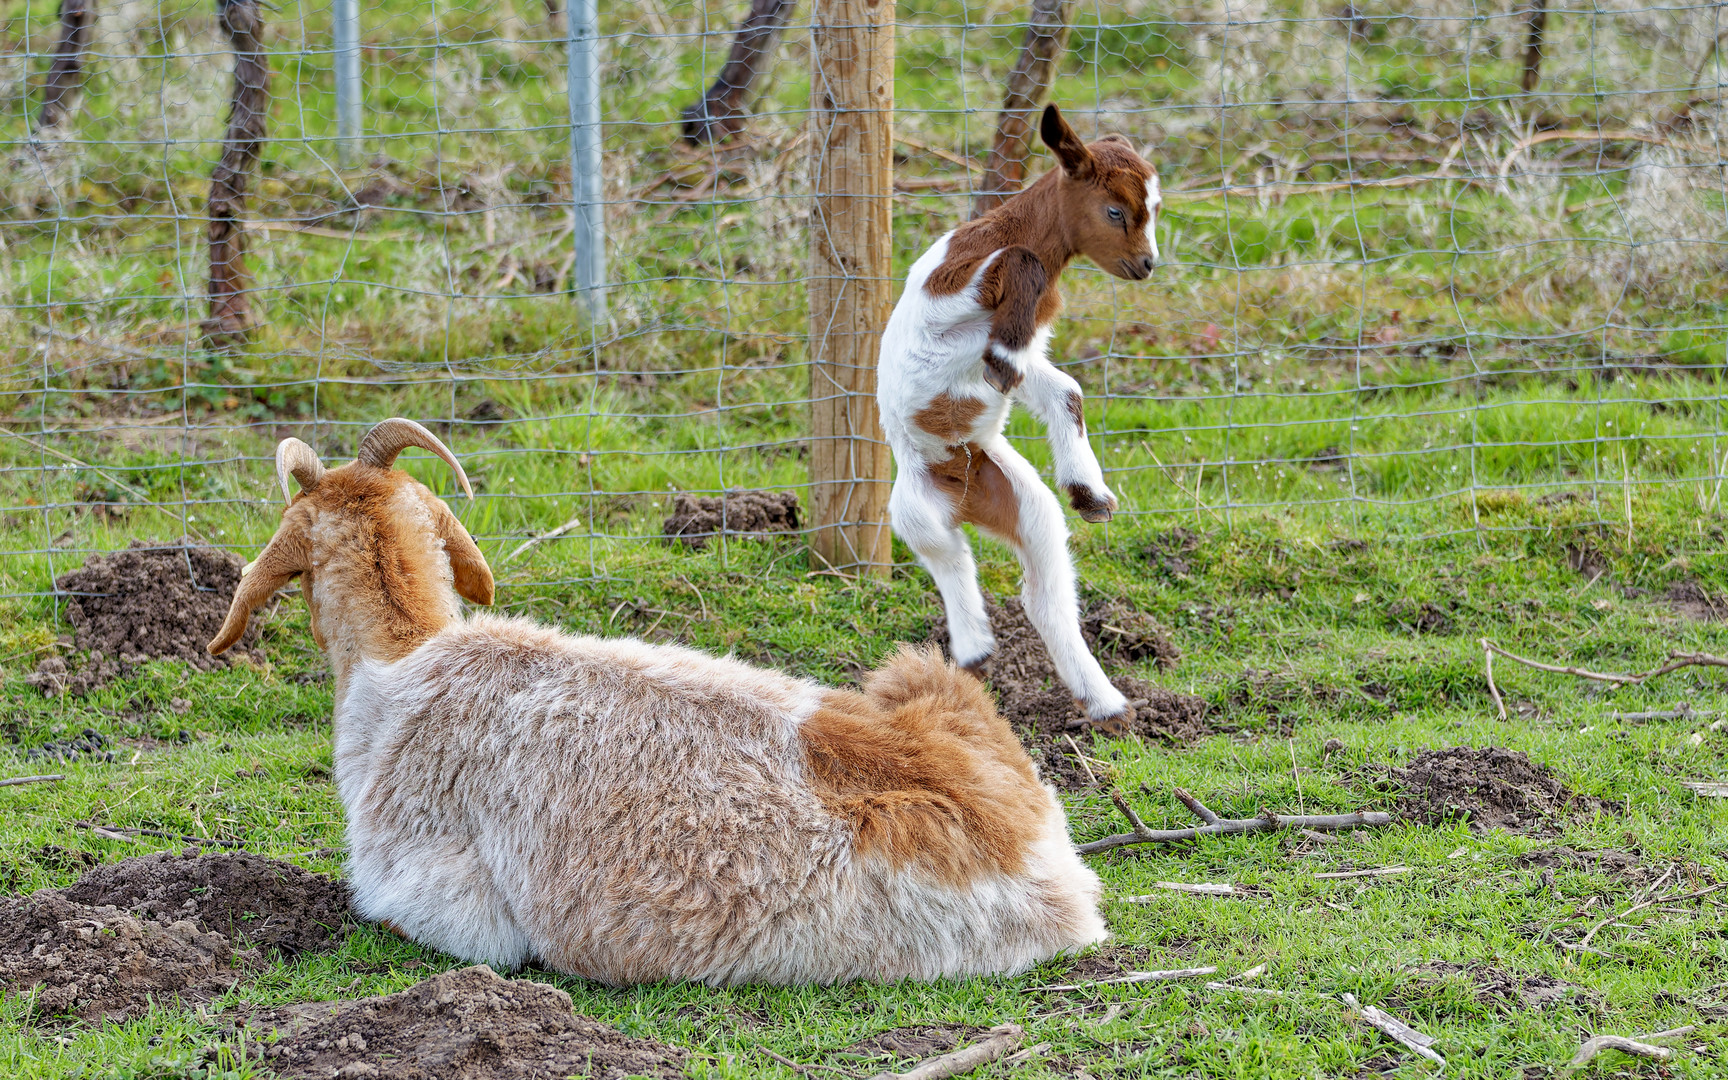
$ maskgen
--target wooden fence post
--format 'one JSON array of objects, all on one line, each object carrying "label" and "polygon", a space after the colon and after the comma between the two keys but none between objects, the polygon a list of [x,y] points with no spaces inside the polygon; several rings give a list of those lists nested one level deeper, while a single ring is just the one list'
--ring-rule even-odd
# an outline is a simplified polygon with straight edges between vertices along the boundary
[{"label": "wooden fence post", "polygon": [[880,428],[876,398],[876,367],[880,336],[894,301],[891,254],[892,150],[895,11],[893,0],[816,0],[812,14],[812,183],[811,258],[808,283],[811,386],[811,547],[817,563],[845,572],[886,576],[892,560],[887,515],[892,460]]}]

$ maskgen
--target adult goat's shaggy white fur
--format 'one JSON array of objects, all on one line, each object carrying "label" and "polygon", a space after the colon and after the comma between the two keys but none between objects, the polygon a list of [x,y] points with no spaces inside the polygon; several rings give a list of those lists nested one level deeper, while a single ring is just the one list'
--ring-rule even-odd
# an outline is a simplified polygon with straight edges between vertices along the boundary
[{"label": "adult goat's shaggy white fur", "polygon": [[306,445],[287,439],[278,450],[279,474],[301,482],[275,536],[244,575],[212,653],[236,641],[252,611],[297,573],[335,676],[335,763],[348,826],[349,872],[358,911],[460,958],[511,967],[530,961],[617,985],[659,980],[796,983],[1013,972],[1104,938],[1097,880],[1068,842],[1064,814],[978,682],[932,653],[902,650],[854,694],[682,648],[568,635],[519,619],[459,615],[456,594],[488,604],[493,580],[477,548],[445,505],[390,462],[404,445],[427,446],[461,469],[429,431],[394,419],[369,433],[357,462],[326,472]]}]

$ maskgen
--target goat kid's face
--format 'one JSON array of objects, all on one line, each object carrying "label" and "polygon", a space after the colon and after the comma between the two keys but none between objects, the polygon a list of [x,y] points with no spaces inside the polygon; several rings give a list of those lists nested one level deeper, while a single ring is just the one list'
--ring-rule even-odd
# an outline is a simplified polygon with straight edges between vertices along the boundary
[{"label": "goat kid's face", "polygon": [[1155,230],[1162,201],[1157,171],[1122,135],[1112,135],[1088,144],[1081,140],[1054,104],[1047,106],[1041,120],[1041,136],[1062,165],[1056,191],[1061,217],[1073,248],[1116,277],[1139,281],[1150,276],[1159,258]]},{"label": "goat kid's face", "polygon": [[[362,441],[358,461],[326,471],[311,448],[296,438],[284,439],[277,449],[278,478],[289,504],[273,537],[242,575],[223,626],[207,647],[212,655],[220,654],[241,639],[251,613],[298,575],[309,606],[313,639],[327,652],[329,627],[321,614],[328,603],[343,607],[342,618],[375,627],[380,634],[407,643],[403,628],[440,625],[455,613],[447,580],[462,597],[480,605],[491,604],[495,590],[491,572],[474,542],[446,504],[407,474],[391,467],[397,453],[411,445],[430,449],[452,465],[462,488],[473,496],[457,459],[429,431],[409,420],[391,419],[378,424]],[[301,491],[290,496],[289,476],[298,481]],[[448,559],[450,579],[444,577],[443,557]],[[349,578],[345,587],[335,589],[338,578]]]}]

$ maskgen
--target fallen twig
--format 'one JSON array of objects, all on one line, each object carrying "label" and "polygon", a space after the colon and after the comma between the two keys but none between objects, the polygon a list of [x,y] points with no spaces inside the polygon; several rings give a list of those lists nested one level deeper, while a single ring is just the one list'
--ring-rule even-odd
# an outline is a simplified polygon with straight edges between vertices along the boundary
[{"label": "fallen twig", "polygon": [[1624,1053],[1663,1062],[1671,1058],[1674,1052],[1670,1049],[1651,1045],[1625,1037],[1609,1035],[1599,1035],[1586,1040],[1567,1064],[1566,1069],[1573,1070],[1580,1068],[1604,1050],[1618,1050]]},{"label": "fallen twig", "polygon": [[999,1059],[1019,1048],[1023,1033],[1018,1025],[1009,1024],[993,1028],[987,1033],[990,1037],[965,1049],[927,1060],[908,1072],[898,1074],[885,1072],[877,1074],[870,1080],[941,1080],[969,1072],[983,1065]]},{"label": "fallen twig", "polygon": [[1097,787],[1097,779],[1090,767],[1084,754],[1077,743],[1070,734],[1064,733],[1064,737],[1072,749],[1091,785]]},{"label": "fallen twig", "polygon": [[1656,677],[1692,666],[1721,667],[1728,668],[1728,658],[1706,653],[1671,653],[1662,666],[1644,672],[1634,673],[1597,672],[1572,666],[1551,665],[1514,654],[1483,637],[1482,644],[1493,653],[1535,669],[1621,685],[1638,685]]},{"label": "fallen twig", "polygon": [[1345,879],[1378,876],[1398,875],[1409,872],[1410,868],[1406,866],[1394,866],[1348,871],[1317,873],[1312,876],[1317,879]]},{"label": "fallen twig", "polygon": [[1265,810],[1260,817],[1244,819],[1222,819],[1187,792],[1179,788],[1174,793],[1206,825],[1182,829],[1157,830],[1147,827],[1117,789],[1111,790],[1111,799],[1133,828],[1132,832],[1113,835],[1078,847],[1081,854],[1095,854],[1118,847],[1144,843],[1167,843],[1191,840],[1204,836],[1270,831],[1289,828],[1318,830],[1384,826],[1391,823],[1393,816],[1384,812],[1359,812],[1335,815],[1278,815]]},{"label": "fallen twig", "polygon": [[82,820],[75,820],[73,826],[90,831],[96,835],[108,839],[130,839],[140,837],[156,837],[204,846],[238,849],[246,846],[244,841],[214,839],[145,828],[102,825]]},{"label": "fallen twig", "polygon": [[765,1047],[757,1046],[755,1049],[772,1059],[784,1065],[802,1075],[814,1070],[838,1072],[843,1075],[851,1075],[847,1070],[834,1066],[799,1063],[783,1056]]},{"label": "fallen twig", "polygon": [[1718,782],[1689,781],[1682,782],[1682,786],[1701,796],[1720,798],[1728,798],[1728,783]]},{"label": "fallen twig", "polygon": [[1344,993],[1339,996],[1344,1004],[1359,1014],[1363,1020],[1410,1051],[1443,1067],[1447,1064],[1444,1058],[1430,1048],[1436,1039],[1410,1027],[1394,1017],[1374,1007],[1361,1005],[1352,993]]},{"label": "fallen twig", "polygon": [[[1188,883],[1159,881],[1151,883],[1153,887],[1163,890],[1206,896],[1228,896],[1239,895],[1231,883]],[[1121,902],[1138,904],[1152,902],[1159,898],[1154,894],[1123,897]]]},{"label": "fallen twig", "polygon": [[1503,721],[1510,719],[1503,699],[1496,685],[1493,672],[1493,651],[1489,649],[1487,639],[1481,639],[1485,652],[1485,669],[1487,685],[1498,712],[1499,718]]},{"label": "fallen twig", "polygon": [[1019,1051],[1003,1059],[1003,1064],[1009,1067],[1022,1064],[1037,1056],[1048,1053],[1052,1046],[1050,1042],[1043,1042]]},{"label": "fallen twig", "polygon": [[1217,970],[1215,965],[1202,967],[1155,971],[1131,972],[1120,976],[1077,984],[1029,987],[1025,992],[1072,992],[1096,986],[1133,984],[1147,982],[1172,981],[1212,974]]},{"label": "fallen twig", "polygon": [[[1670,903],[1699,898],[1708,895],[1728,886],[1724,884],[1719,884],[1690,893],[1649,898],[1633,905],[1598,922],[1575,944],[1561,943],[1561,947],[1573,951],[1596,951],[1589,948],[1590,942],[1598,931],[1605,926],[1619,921],[1642,909],[1661,903]],[[1667,877],[1666,873],[1663,879],[1659,879],[1658,884]]]},{"label": "fallen twig", "polygon": [[1688,703],[1683,702],[1674,709],[1624,713],[1616,712],[1610,714],[1610,720],[1621,721],[1641,722],[1656,720],[1668,720],[1702,718],[1716,715],[1714,710],[1693,710]]},{"label": "fallen twig", "polygon": [[1684,143],[1645,133],[1621,130],[1609,131],[1565,130],[1542,132],[1522,140],[1502,159],[1498,171],[1499,177],[1503,180],[1509,177],[1512,164],[1520,153],[1534,146],[1551,141],[1586,141],[1609,142],[1633,141],[1714,156],[1713,150]]},{"label": "fallen twig", "polygon": [[0,787],[13,786],[49,782],[55,782],[64,780],[64,774],[47,774],[43,775],[27,776],[0,779]]}]

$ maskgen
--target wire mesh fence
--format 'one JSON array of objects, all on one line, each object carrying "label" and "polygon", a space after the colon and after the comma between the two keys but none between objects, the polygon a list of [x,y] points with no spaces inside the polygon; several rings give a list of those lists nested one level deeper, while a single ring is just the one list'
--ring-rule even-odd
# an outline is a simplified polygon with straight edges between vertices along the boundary
[{"label": "wire mesh fence", "polygon": [[[0,443],[0,539],[9,593],[37,592],[82,553],[153,534],[245,547],[271,525],[270,446],[292,433],[339,460],[378,417],[407,414],[432,424],[468,463],[479,496],[462,516],[495,555],[551,531],[525,581],[604,575],[613,553],[659,533],[677,494],[807,489],[811,147],[810,11],[784,0],[731,3],[382,3],[5,0],[0,56],[0,324],[6,404]],[[1493,528],[1493,501],[1611,485],[1691,485],[1713,507],[1723,471],[1722,375],[1728,331],[1728,197],[1722,3],[1403,2],[1364,6],[1307,0],[996,4],[923,0],[897,8],[892,248],[897,276],[938,236],[1048,164],[1009,121],[1047,96],[1088,136],[1125,133],[1159,166],[1167,194],[1160,241],[1166,260],[1149,283],[1121,283],[1084,264],[1069,269],[1054,356],[1088,391],[1090,430],[1124,514],[1218,519],[1267,507],[1305,507],[1350,529],[1370,514],[1409,511],[1391,533]],[[1009,431],[1030,458],[1047,464],[1035,425],[1020,416]]]}]

